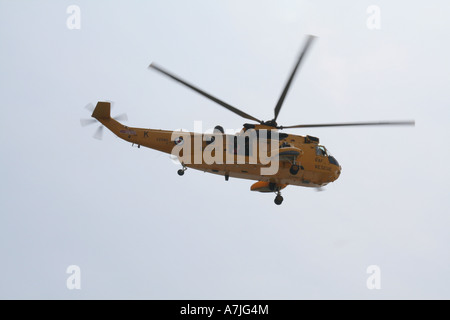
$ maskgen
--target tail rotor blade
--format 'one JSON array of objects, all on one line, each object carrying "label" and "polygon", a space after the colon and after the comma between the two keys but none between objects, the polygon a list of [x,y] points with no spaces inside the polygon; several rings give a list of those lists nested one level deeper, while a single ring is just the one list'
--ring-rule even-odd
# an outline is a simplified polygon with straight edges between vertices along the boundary
[{"label": "tail rotor blade", "polygon": [[90,103],[86,105],[85,108],[86,109],[91,112],[93,112],[95,108],[93,104],[91,103]]},{"label": "tail rotor blade", "polygon": [[118,121],[128,121],[128,118],[126,113],[124,113],[119,115],[118,115],[112,118],[115,120]]},{"label": "tail rotor blade", "polygon": [[103,134],[103,128],[105,128],[101,125],[102,126],[99,126],[93,136],[93,138],[94,138],[98,140],[102,140]]},{"label": "tail rotor blade", "polygon": [[86,127],[85,126],[93,124],[97,122],[97,120],[93,119],[80,119],[80,123],[82,127]]}]

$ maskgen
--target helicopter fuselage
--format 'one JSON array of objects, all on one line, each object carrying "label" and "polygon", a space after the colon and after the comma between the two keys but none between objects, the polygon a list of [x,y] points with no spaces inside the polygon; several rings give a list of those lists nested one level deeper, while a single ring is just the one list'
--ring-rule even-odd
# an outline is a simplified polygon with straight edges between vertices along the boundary
[{"label": "helicopter fuselage", "polygon": [[[224,176],[228,181],[228,177],[262,181],[278,185],[294,185],[308,187],[322,187],[335,180],[340,176],[341,168],[334,158],[326,153],[326,149],[318,144],[318,139],[314,140],[308,139],[313,137],[288,134],[281,135],[277,141],[276,149],[283,150],[284,146],[300,150],[300,154],[296,160],[297,164],[301,169],[293,175],[290,171],[293,161],[283,160],[278,161],[276,173],[268,175],[261,173],[261,169],[271,166],[267,161],[263,163],[259,156],[252,155],[252,150],[236,150],[236,144],[232,144],[239,135],[224,135],[220,145],[216,145],[212,155],[222,148],[224,152],[212,162],[207,160],[203,153],[210,147],[212,134],[207,134],[153,129],[138,128],[125,126],[110,117],[96,117],[95,112],[93,116],[116,135],[120,138],[133,144],[149,148],[169,154],[174,154],[174,147],[186,144],[178,158],[184,167]],[[187,136],[194,143],[187,145]],[[268,157],[272,156],[269,151]]]}]

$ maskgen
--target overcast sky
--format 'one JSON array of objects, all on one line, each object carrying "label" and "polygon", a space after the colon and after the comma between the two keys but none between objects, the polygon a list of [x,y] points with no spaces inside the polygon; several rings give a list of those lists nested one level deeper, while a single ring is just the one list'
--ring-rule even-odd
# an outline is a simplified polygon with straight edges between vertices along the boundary
[{"label": "overcast sky", "polygon": [[[355,298],[359,299],[430,298],[450,298],[450,222],[449,177],[450,61],[448,1],[102,1],[0,1],[0,94],[2,109],[0,132],[1,153],[0,164],[0,298],[32,298],[244,299]],[[343,167],[341,177],[322,192],[293,186],[283,189],[284,202],[280,207],[273,204],[274,195],[250,192],[251,181],[225,178],[189,169],[182,178],[168,156],[146,148],[135,149],[106,130],[102,141],[91,138],[97,126],[81,128],[78,119],[90,116],[84,105],[102,100],[114,100],[113,114],[128,113],[130,126],[167,129],[185,128],[192,131],[195,119],[203,121],[204,129],[220,124],[225,128],[240,129],[245,120],[147,68],[154,61],[222,99],[261,119],[268,121],[307,33],[318,36],[291,88],[278,120],[279,124],[416,119],[416,127],[319,128],[287,132],[318,136]],[[368,290],[366,268],[372,264],[381,267],[381,290]],[[78,265],[81,269],[81,290],[67,290],[67,266]],[[380,6],[381,30],[369,30],[366,24],[368,5]],[[81,30],[67,28],[69,5],[78,5],[81,11]]]}]

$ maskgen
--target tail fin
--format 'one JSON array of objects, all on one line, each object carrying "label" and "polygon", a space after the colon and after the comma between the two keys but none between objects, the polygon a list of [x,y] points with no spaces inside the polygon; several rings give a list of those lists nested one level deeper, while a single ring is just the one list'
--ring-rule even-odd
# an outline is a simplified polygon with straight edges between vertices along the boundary
[{"label": "tail fin", "polygon": [[98,102],[92,114],[92,117],[98,119],[107,119],[111,117],[110,114],[111,106],[110,102]]}]

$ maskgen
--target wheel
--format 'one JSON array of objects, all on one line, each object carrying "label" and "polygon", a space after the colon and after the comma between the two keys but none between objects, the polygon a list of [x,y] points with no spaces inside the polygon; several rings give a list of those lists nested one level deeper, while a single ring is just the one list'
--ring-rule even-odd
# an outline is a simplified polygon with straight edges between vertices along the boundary
[{"label": "wheel", "polygon": [[274,204],[281,205],[283,201],[283,197],[281,195],[277,195],[274,201],[276,203]]},{"label": "wheel", "polygon": [[295,165],[295,164],[291,166],[289,171],[291,171],[289,172],[293,175],[296,175],[300,169],[299,165]]},{"label": "wheel", "polygon": [[183,176],[184,174],[184,170],[183,169],[179,169],[177,172],[179,176]]}]

